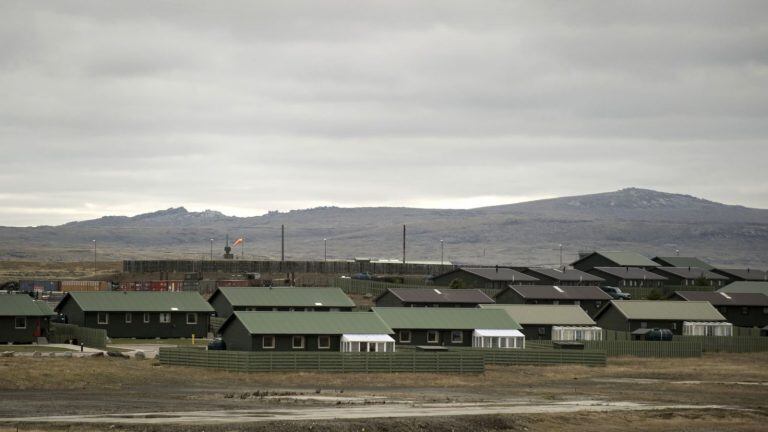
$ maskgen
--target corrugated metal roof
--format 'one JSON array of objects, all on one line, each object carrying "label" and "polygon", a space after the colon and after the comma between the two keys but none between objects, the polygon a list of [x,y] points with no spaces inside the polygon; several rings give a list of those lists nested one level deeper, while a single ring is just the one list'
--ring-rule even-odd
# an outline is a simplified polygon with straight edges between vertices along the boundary
[{"label": "corrugated metal roof", "polygon": [[735,293],[741,292],[742,293],[760,293],[768,295],[768,282],[737,281],[727,285],[724,287],[717,290],[718,292]]},{"label": "corrugated metal roof", "polygon": [[623,279],[644,280],[651,280],[664,281],[668,280],[667,278],[639,267],[597,267],[593,270],[600,272]]},{"label": "corrugated metal roof", "polygon": [[576,282],[580,281],[587,282],[604,282],[604,279],[598,276],[594,275],[575,269],[563,269],[565,270],[550,268],[529,268],[528,272],[534,273],[534,276],[541,275],[551,278],[558,281],[569,282]]},{"label": "corrugated metal roof", "polygon": [[[532,286],[509,286],[508,289],[514,290],[522,297],[528,299],[567,300],[609,300],[613,298],[597,286],[562,286],[540,285]],[[501,293],[496,295],[497,299]]]},{"label": "corrugated metal roof", "polygon": [[702,260],[696,257],[664,256],[653,257],[653,261],[657,262],[663,266],[674,267],[697,267],[702,268],[708,270],[712,270],[714,267]]},{"label": "corrugated metal roof", "polygon": [[388,308],[377,307],[372,309],[393,329],[428,329],[437,330],[441,329],[462,330],[487,329],[518,329],[522,328],[507,313],[501,310],[456,308]]},{"label": "corrugated metal roof", "polygon": [[387,290],[404,302],[415,303],[455,303],[478,304],[489,304],[495,302],[489,296],[480,290],[476,289],[466,289],[430,288],[391,288]]},{"label": "corrugated metal roof", "polygon": [[0,316],[48,316],[54,314],[44,302],[38,302],[32,299],[29,295],[23,294],[0,294]]},{"label": "corrugated metal roof", "polygon": [[728,280],[728,278],[726,277],[701,268],[693,267],[659,267],[654,269],[654,271],[659,273],[677,276],[682,278],[694,280],[695,279],[704,278],[708,280]]},{"label": "corrugated metal roof", "polygon": [[57,312],[65,300],[71,297],[80,307],[84,311],[129,312],[214,312],[213,308],[196,292],[69,292],[56,307]]},{"label": "corrugated metal roof", "polygon": [[715,306],[749,306],[768,307],[768,296],[761,293],[736,293],[714,292],[690,291],[677,291],[675,294],[688,301],[706,301]]},{"label": "corrugated metal roof", "polygon": [[717,268],[716,272],[735,278],[741,279],[745,281],[768,281],[768,272],[761,270],[753,269]]},{"label": "corrugated metal roof", "polygon": [[355,307],[354,303],[340,288],[326,287],[314,287],[310,288],[296,287],[221,287],[217,289],[219,295],[224,295],[233,306],[291,307]]},{"label": "corrugated metal roof", "polygon": [[511,282],[515,281],[526,282],[534,282],[539,280],[534,277],[512,269],[499,267],[499,268],[492,267],[488,268],[476,267],[463,267],[455,271],[465,271],[491,281],[496,281]]},{"label": "corrugated metal roof", "polygon": [[281,312],[251,312],[237,311],[225,322],[225,326],[235,319],[239,320],[251,334],[321,334],[325,335],[354,334],[391,334],[395,332],[376,314],[371,312]]},{"label": "corrugated metal roof", "polygon": [[641,300],[631,300],[621,301],[613,300],[608,307],[616,307],[622,315],[629,319],[636,320],[663,320],[686,321],[723,321],[727,320],[708,302],[704,301],[663,301]]},{"label": "corrugated metal roof", "polygon": [[549,325],[577,325],[592,326],[596,324],[583,309],[577,305],[482,305],[481,308],[486,309],[500,309],[505,311],[517,322],[521,325],[530,325],[534,324]]},{"label": "corrugated metal roof", "polygon": [[618,266],[656,267],[654,266],[659,266],[659,264],[639,254],[632,252],[608,251],[596,251],[589,255],[576,261],[576,263],[594,254],[597,254],[613,262]]}]

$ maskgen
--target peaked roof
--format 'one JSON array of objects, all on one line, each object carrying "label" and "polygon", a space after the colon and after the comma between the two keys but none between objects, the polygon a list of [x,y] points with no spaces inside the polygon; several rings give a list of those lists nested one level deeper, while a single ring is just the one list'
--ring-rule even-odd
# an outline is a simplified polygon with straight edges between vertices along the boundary
[{"label": "peaked roof", "polygon": [[696,267],[711,271],[714,267],[708,263],[696,257],[667,256],[658,256],[653,258],[653,260],[663,266],[670,267]]},{"label": "peaked roof", "polygon": [[739,279],[745,281],[768,281],[768,272],[763,270],[753,269],[746,268],[748,269],[722,268],[718,268],[713,270],[715,272],[732,278]]},{"label": "peaked roof", "polygon": [[592,326],[596,324],[580,306],[576,305],[540,305],[517,304],[513,305],[482,305],[481,308],[486,309],[499,309],[503,310],[521,325],[530,325],[534,324],[549,325],[569,325]]},{"label": "peaked roof", "polygon": [[598,255],[613,262],[617,266],[646,267],[654,267],[659,266],[659,264],[639,254],[632,252],[606,251],[595,251],[590,254],[583,257],[573,263],[573,265],[594,255]]},{"label": "peaked roof", "polygon": [[70,299],[76,302],[84,312],[96,311],[117,312],[214,312],[213,308],[196,292],[176,292],[126,291],[121,292],[111,291],[101,291],[97,292],[70,292],[65,295],[56,307],[55,311],[60,311],[61,307]]},{"label": "peaked roof", "polygon": [[442,288],[438,289],[424,288],[390,288],[374,300],[376,301],[388,292],[404,302],[413,303],[454,303],[477,304],[489,304],[495,302],[489,296],[479,289],[450,289]]},{"label": "peaked roof", "polygon": [[33,300],[28,294],[0,294],[0,316],[47,316],[54,315],[54,312],[43,302]]},{"label": "peaked roof", "polygon": [[609,309],[614,306],[624,317],[630,320],[660,320],[683,321],[727,321],[708,301],[664,301],[642,300],[613,300],[599,311],[595,317],[596,320]]},{"label": "peaked roof", "polygon": [[679,277],[686,279],[698,279],[703,277],[708,280],[728,280],[727,276],[720,275],[704,269],[696,267],[658,267],[653,270],[656,272]]},{"label": "peaked roof", "polygon": [[220,333],[229,325],[236,320],[240,321],[250,334],[318,334],[329,335],[352,334],[391,334],[395,332],[377,315],[370,312],[275,312],[271,311],[259,312],[236,311],[227,319],[220,329]]},{"label": "peaked roof", "polygon": [[768,307],[768,296],[761,293],[736,293],[714,292],[690,291],[678,291],[674,293],[684,300],[693,301],[706,301],[715,306],[753,306]]},{"label": "peaked roof", "polygon": [[609,300],[613,298],[597,286],[560,286],[544,285],[522,286],[510,286],[496,295],[497,299],[505,290],[512,290],[519,294],[522,298],[531,299],[562,300]]},{"label": "peaked roof", "polygon": [[543,268],[529,268],[527,273],[533,273],[533,276],[541,275],[562,282],[576,282],[580,281],[587,282],[604,282],[604,279],[598,276],[594,275],[575,269],[567,269]]},{"label": "peaked roof", "polygon": [[456,272],[463,271],[470,273],[482,278],[492,281],[513,282],[511,281],[534,282],[539,281],[534,277],[510,268],[498,267],[462,267],[443,274],[442,276]]},{"label": "peaked roof", "polygon": [[735,293],[760,293],[768,295],[768,282],[737,281],[727,285],[717,290],[718,292]]},{"label": "peaked roof", "polygon": [[639,267],[595,267],[592,271],[605,274],[623,279],[632,280],[639,280],[664,281],[668,280],[667,278]]},{"label": "peaked roof", "polygon": [[387,325],[394,329],[414,329],[437,330],[445,329],[456,330],[497,329],[521,329],[520,325],[503,310],[470,308],[398,308],[376,307],[372,310],[380,316]]},{"label": "peaked roof", "polygon": [[355,307],[354,303],[340,288],[326,287],[314,287],[310,288],[294,287],[219,287],[210,298],[209,302],[219,295],[223,295],[233,306],[293,307]]}]

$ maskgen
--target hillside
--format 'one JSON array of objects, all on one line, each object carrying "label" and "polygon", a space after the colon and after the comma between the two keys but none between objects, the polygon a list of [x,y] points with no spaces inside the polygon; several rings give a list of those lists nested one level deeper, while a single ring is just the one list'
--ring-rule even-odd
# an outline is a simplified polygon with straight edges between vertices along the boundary
[{"label": "hillside", "polygon": [[440,239],[446,240],[446,259],[464,263],[549,264],[559,263],[558,244],[563,243],[567,262],[572,261],[579,250],[603,249],[636,251],[650,255],[671,255],[678,248],[682,254],[699,256],[715,263],[768,267],[768,210],[726,205],[684,195],[631,188],[608,193],[560,198],[467,210],[443,210],[400,208],[345,208],[327,207],[241,218],[228,216],[216,211],[190,212],[183,208],[173,208],[132,217],[108,216],[93,220],[30,228],[0,227],[0,259],[33,260],[92,260],[92,238],[97,240],[100,259],[148,258],[207,259],[210,253],[210,238],[215,238],[214,253],[220,255],[227,232],[231,239],[246,236],[245,258],[278,258],[280,253],[280,225],[286,224],[286,255],[288,259],[320,259],[323,255],[323,238],[328,238],[328,259],[361,256],[401,258],[402,224],[408,224],[408,259],[440,260]]}]

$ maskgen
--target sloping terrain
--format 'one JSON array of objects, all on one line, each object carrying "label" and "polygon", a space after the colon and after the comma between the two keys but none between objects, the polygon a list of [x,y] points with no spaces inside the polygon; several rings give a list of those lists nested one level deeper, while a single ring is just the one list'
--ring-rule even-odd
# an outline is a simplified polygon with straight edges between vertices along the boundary
[{"label": "sloping terrain", "polygon": [[[210,239],[214,238],[214,256],[222,253],[225,235],[245,238],[245,258],[280,258],[280,225],[286,225],[286,259],[323,259],[323,239],[328,238],[328,259],[361,256],[398,259],[402,257],[402,224],[408,225],[408,260],[440,260],[440,239],[445,241],[445,259],[462,263],[553,265],[559,264],[559,244],[563,244],[566,263],[575,260],[578,251],[600,249],[635,251],[649,255],[673,255],[677,249],[683,255],[696,255],[717,264],[768,267],[768,210],[726,205],[689,196],[631,188],[609,193],[560,198],[468,210],[443,210],[400,208],[346,208],[326,207],[242,218],[227,216],[215,211],[190,212],[183,208],[175,208],[131,217],[113,216],[62,225],[26,228],[0,227],[0,259],[30,260],[47,259],[72,261],[93,259],[92,240],[97,239],[99,260],[133,258],[206,259],[210,258]],[[238,246],[234,251],[239,257],[242,251]]]}]

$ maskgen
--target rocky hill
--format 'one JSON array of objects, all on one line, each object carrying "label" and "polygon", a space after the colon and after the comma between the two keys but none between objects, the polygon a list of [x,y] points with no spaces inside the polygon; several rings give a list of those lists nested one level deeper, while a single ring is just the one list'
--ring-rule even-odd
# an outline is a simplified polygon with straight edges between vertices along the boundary
[{"label": "rocky hill", "polygon": [[696,255],[719,264],[768,267],[768,210],[726,205],[690,196],[630,188],[614,192],[552,199],[467,210],[445,210],[402,208],[347,208],[327,207],[268,214],[255,217],[231,217],[216,211],[190,212],[183,208],[174,208],[130,217],[108,216],[93,220],[30,228],[0,227],[0,258],[22,260],[69,260],[92,259],[92,240],[96,238],[100,257],[104,259],[144,258],[209,258],[210,239],[214,238],[214,254],[221,254],[226,233],[232,238],[245,237],[245,258],[278,258],[280,253],[280,225],[286,225],[286,256],[290,259],[319,259],[323,257],[323,238],[328,238],[328,259],[361,256],[401,258],[402,224],[408,224],[408,258],[415,260],[440,260],[440,239],[445,241],[446,259],[465,263],[543,265],[559,263],[559,244],[564,244],[565,262],[572,261],[580,250],[606,249],[635,251],[649,255],[671,255],[677,248],[685,255]]}]

